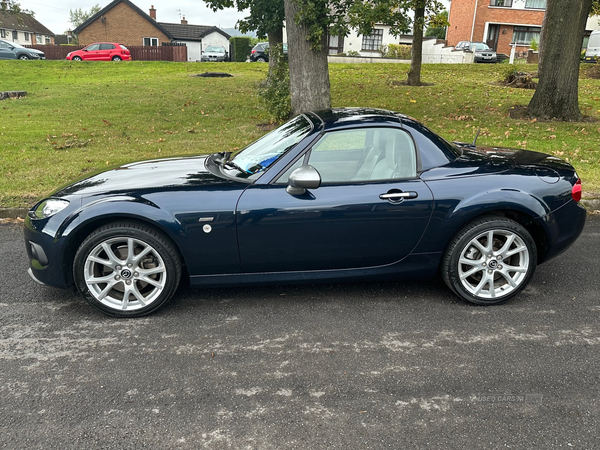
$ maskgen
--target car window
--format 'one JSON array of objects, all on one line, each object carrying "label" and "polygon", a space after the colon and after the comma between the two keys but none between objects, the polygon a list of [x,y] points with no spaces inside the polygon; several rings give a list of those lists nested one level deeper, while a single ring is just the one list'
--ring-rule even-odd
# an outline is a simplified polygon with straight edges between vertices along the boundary
[{"label": "car window", "polygon": [[366,129],[336,131],[325,134],[313,147],[308,158],[308,164],[312,166],[320,173],[323,183],[332,183],[378,181],[393,179],[411,178],[416,176],[416,158],[415,147],[412,139],[408,133],[402,130],[393,128],[364,128]]},{"label": "car window", "polygon": [[476,50],[489,50],[489,47],[484,43],[473,43],[472,46],[473,49]]},{"label": "car window", "polygon": [[110,50],[115,49],[115,46],[112,44],[100,44],[100,50]]},{"label": "car window", "polygon": [[300,115],[264,136],[247,147],[237,154],[231,159],[232,169],[239,172],[236,176],[246,178],[254,179],[253,175],[258,175],[291,149],[307,135],[312,129],[312,125],[304,116]]},{"label": "car window", "polygon": [[127,50],[127,47],[121,44],[119,44],[119,47],[124,50]]},{"label": "car window", "polygon": [[87,47],[86,46],[86,50],[90,51],[94,51],[99,49],[99,44],[93,44],[91,45]]}]

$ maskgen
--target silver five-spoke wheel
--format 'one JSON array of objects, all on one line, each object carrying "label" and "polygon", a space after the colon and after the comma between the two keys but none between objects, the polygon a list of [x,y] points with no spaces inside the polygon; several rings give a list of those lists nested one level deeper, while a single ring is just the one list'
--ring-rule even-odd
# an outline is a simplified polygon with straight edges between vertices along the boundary
[{"label": "silver five-spoke wheel", "polygon": [[126,222],[105,225],[92,233],[82,242],[74,258],[73,269],[74,280],[80,293],[95,307],[110,315],[120,317],[135,317],[147,314],[157,309],[171,298],[178,284],[181,272],[181,265],[178,255],[170,241],[160,233],[141,224]]},{"label": "silver five-spoke wheel", "polygon": [[477,220],[469,224],[459,231],[446,251],[442,265],[442,274],[445,282],[458,295],[469,302],[482,305],[502,303],[516,294],[525,287],[535,270],[537,259],[537,251],[535,243],[528,231],[522,225],[508,218],[489,216]]}]

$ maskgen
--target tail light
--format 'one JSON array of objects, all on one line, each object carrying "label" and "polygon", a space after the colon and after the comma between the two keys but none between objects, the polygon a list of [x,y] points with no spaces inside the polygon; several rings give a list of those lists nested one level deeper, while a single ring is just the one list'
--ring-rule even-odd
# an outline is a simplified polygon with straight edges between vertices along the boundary
[{"label": "tail light", "polygon": [[581,179],[578,179],[572,189],[572,198],[577,202],[581,201],[582,191],[582,184]]},{"label": "tail light", "polygon": [[251,54],[253,54],[257,52],[255,51],[257,50],[253,49],[251,50]]}]

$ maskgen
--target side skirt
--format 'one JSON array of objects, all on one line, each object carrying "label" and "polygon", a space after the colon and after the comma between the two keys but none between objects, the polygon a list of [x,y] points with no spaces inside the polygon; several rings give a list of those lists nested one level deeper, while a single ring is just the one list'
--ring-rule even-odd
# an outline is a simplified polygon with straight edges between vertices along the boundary
[{"label": "side skirt", "polygon": [[385,266],[381,266],[364,268],[311,271],[280,272],[242,273],[211,275],[198,275],[190,276],[190,286],[195,288],[206,287],[223,287],[235,285],[244,286],[275,284],[295,284],[328,282],[365,281],[389,279],[409,279],[432,278],[436,276],[442,252],[425,254],[411,255],[405,258],[400,262]]}]

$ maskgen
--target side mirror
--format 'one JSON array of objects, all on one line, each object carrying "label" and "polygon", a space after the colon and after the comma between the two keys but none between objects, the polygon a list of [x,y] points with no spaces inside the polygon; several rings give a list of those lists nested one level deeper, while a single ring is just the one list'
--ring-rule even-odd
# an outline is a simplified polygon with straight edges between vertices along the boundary
[{"label": "side mirror", "polygon": [[295,170],[290,174],[286,191],[291,195],[302,195],[306,193],[306,189],[315,189],[321,186],[321,177],[318,171],[313,167],[309,165],[305,165]]}]

